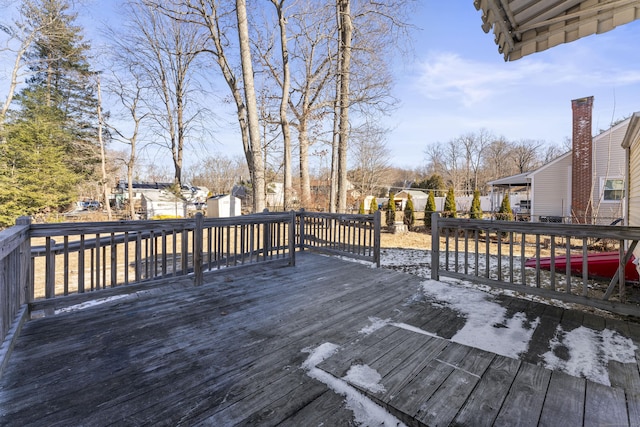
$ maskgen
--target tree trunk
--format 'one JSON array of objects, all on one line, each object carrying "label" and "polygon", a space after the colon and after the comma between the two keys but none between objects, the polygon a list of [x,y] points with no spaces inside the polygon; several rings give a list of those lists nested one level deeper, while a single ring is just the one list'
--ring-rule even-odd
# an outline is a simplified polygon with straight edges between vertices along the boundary
[{"label": "tree trunk", "polygon": [[262,159],[257,103],[255,91],[252,62],[250,48],[249,34],[246,7],[246,0],[236,0],[236,14],[238,25],[238,31],[241,60],[247,115],[250,151],[252,156],[252,167],[250,171],[252,177],[253,207],[254,212],[260,212],[264,210],[265,206],[265,178],[264,167]]},{"label": "tree trunk", "polygon": [[280,39],[282,58],[283,81],[282,82],[282,95],[280,103],[280,122],[283,138],[283,166],[284,190],[283,211],[289,210],[292,204],[292,192],[293,194],[291,155],[291,139],[290,130],[287,112],[289,100],[290,80],[290,73],[289,58],[286,23],[287,24],[283,9],[285,0],[271,0],[276,8],[278,14],[280,33]]},{"label": "tree trunk", "polygon": [[349,85],[351,54],[352,30],[352,23],[350,13],[350,0],[338,0],[338,17],[340,38],[339,53],[340,103],[339,108],[340,114],[340,118],[338,149],[338,191],[337,208],[338,212],[346,212],[347,204],[347,157],[349,125],[348,120],[349,98]]},{"label": "tree trunk", "polygon": [[108,219],[112,221],[112,213],[109,201],[109,191],[108,178],[106,168],[106,161],[104,141],[102,136],[103,124],[103,119],[101,105],[102,101],[100,79],[98,75],[97,80],[97,101],[98,99],[97,107],[98,129],[98,139],[100,147],[102,176],[102,187],[104,200],[107,211]]}]

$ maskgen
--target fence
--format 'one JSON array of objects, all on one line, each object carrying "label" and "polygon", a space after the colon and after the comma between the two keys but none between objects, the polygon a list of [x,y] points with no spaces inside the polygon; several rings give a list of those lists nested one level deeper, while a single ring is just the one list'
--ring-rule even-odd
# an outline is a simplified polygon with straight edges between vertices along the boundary
[{"label": "fence", "polygon": [[[435,213],[432,217],[432,245],[431,276],[437,281],[440,275],[477,282],[500,288],[594,307],[626,315],[640,315],[640,306],[636,288],[628,286],[625,269],[635,270],[635,265],[630,265],[632,253],[640,239],[640,228],[621,226],[609,226],[548,223],[533,223],[513,221],[496,221],[444,218]],[[589,262],[598,253],[606,253],[616,273],[606,281],[593,277],[598,266]],[[580,277],[571,276],[579,271]]]}]

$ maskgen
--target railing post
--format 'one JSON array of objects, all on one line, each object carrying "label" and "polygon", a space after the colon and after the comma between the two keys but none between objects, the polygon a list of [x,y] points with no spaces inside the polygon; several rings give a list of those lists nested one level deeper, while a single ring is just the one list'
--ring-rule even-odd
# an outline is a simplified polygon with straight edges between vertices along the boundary
[{"label": "railing post", "polygon": [[298,245],[300,249],[300,251],[304,251],[305,247],[305,212],[304,208],[301,208],[299,212],[299,219],[300,217],[299,226],[299,241]]},{"label": "railing post", "polygon": [[439,280],[439,228],[438,221],[439,215],[437,212],[433,212],[431,218],[431,280]]},{"label": "railing post", "polygon": [[[30,232],[29,232],[25,241],[21,246],[20,250],[19,269],[19,274],[18,279],[20,288],[24,293],[21,298],[26,303],[31,303],[34,299],[34,285],[32,265],[31,254],[31,241]],[[31,218],[27,216],[21,216],[16,221],[16,225],[31,225]]]},{"label": "railing post", "polygon": [[202,263],[203,247],[204,218],[202,213],[198,212],[195,217],[194,240],[193,266],[194,270],[194,285],[199,286],[203,284],[203,267]]},{"label": "railing post", "polygon": [[292,210],[290,213],[289,227],[288,234],[289,234],[288,239],[288,247],[290,259],[290,266],[295,266],[296,238],[296,212]]},{"label": "railing post", "polygon": [[381,213],[378,209],[374,214],[373,224],[374,230],[374,248],[373,246],[374,254],[374,262],[376,263],[376,267],[380,268],[381,264],[380,254],[381,240]]}]

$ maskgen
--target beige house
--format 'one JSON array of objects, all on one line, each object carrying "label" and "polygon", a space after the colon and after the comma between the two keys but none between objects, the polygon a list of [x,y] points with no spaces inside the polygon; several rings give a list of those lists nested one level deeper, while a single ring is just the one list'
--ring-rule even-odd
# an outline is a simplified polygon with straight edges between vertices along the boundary
[{"label": "beige house", "polygon": [[626,179],[626,194],[628,194],[626,212],[627,224],[631,226],[640,226],[640,112],[636,112],[630,118],[622,144],[626,152],[628,168],[625,173]]},{"label": "beige house", "polygon": [[[511,185],[526,187],[530,198],[528,205],[532,221],[571,222],[584,222],[602,224],[609,224],[615,220],[625,216],[624,197],[624,187],[627,159],[622,143],[630,123],[631,118],[618,123],[595,137],[591,137],[591,113],[593,97],[589,97],[571,101],[574,112],[573,123],[573,147],[571,151],[533,171],[508,178],[518,177],[518,182]],[[489,183],[495,185],[510,180],[506,178]]]}]

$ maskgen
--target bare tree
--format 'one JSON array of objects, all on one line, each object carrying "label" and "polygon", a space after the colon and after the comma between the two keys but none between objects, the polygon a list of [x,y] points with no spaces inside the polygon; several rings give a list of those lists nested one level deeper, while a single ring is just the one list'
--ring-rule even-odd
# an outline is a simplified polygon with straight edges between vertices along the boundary
[{"label": "bare tree", "polygon": [[464,190],[466,195],[472,194],[474,190],[478,188],[478,176],[483,152],[494,138],[486,129],[482,129],[476,133],[468,133],[457,139],[464,148],[465,172],[465,179]]},{"label": "bare tree", "polygon": [[135,211],[133,189],[134,171],[137,163],[138,141],[141,130],[141,125],[149,116],[149,112],[144,110],[141,104],[145,87],[139,71],[133,63],[126,65],[124,70],[121,70],[121,74],[113,72],[111,82],[108,87],[110,92],[115,95],[124,109],[128,118],[133,122],[133,127],[129,133],[125,136],[125,131],[112,124],[108,126],[112,133],[112,137],[116,140],[128,145],[130,150],[117,158],[126,166],[129,216],[131,219],[135,219]]},{"label": "bare tree", "polygon": [[[242,0],[238,0],[235,5],[235,11],[230,7],[230,2],[222,3],[212,0],[184,0],[164,1],[154,0],[155,6],[165,14],[173,19],[182,23],[203,28],[206,33],[207,42],[203,50],[212,55],[222,75],[230,90],[235,105],[245,156],[251,177],[253,196],[253,211],[263,211],[265,204],[265,194],[266,190],[260,140],[257,110],[255,103],[255,91],[253,85],[253,78],[246,12],[246,3]],[[235,69],[228,54],[228,50],[237,52],[240,57],[240,64],[243,68],[241,80],[236,75]],[[233,46],[228,36],[236,31],[239,45]],[[240,82],[244,82],[244,92]]]},{"label": "bare tree", "polygon": [[338,61],[338,75],[339,83],[336,87],[338,92],[336,98],[338,99],[339,121],[337,177],[337,212],[346,212],[347,196],[347,158],[349,127],[349,89],[351,66],[351,51],[353,28],[351,13],[351,0],[337,0],[338,32],[339,32]]},{"label": "bare tree", "polygon": [[353,162],[352,169],[349,175],[356,189],[363,196],[379,194],[381,188],[388,186],[387,177],[387,173],[390,168],[390,153],[385,141],[386,131],[370,123],[366,123],[362,128],[352,132],[351,137],[351,153],[353,157]]},{"label": "bare tree", "polygon": [[147,92],[145,99],[147,104],[157,106],[149,109],[151,117],[158,126],[157,138],[166,141],[164,145],[170,150],[174,168],[174,183],[181,186],[184,149],[189,132],[193,130],[196,120],[202,113],[202,108],[198,108],[196,100],[198,91],[192,76],[195,72],[197,55],[204,50],[205,39],[197,28],[171,18],[163,13],[158,3],[148,3],[141,0],[132,0],[126,3],[130,19],[129,34],[119,44],[120,48],[124,48],[132,61],[137,63],[145,72],[145,78],[149,80],[154,99],[150,99]]},{"label": "bare tree", "polygon": [[197,186],[203,186],[208,188],[212,195],[229,194],[236,183],[241,181],[243,176],[247,176],[249,172],[247,168],[246,163],[241,157],[229,157],[223,154],[219,153],[202,159],[186,172],[191,184]]},{"label": "bare tree", "polygon": [[[282,88],[279,113],[283,142],[283,165],[284,187],[284,196],[283,209],[287,210],[291,207],[293,187],[292,182],[291,149],[291,139],[289,122],[288,117],[289,93],[291,84],[287,30],[287,19],[285,15],[284,4],[286,0],[271,0],[277,12],[280,32],[280,45],[282,61],[282,78],[279,86]],[[277,74],[273,75],[279,80]]]},{"label": "bare tree", "polygon": [[102,93],[100,80],[100,76],[96,75],[97,101],[97,114],[98,124],[97,135],[100,148],[101,170],[101,176],[102,194],[107,212],[108,218],[110,221],[112,218],[112,213],[109,201],[110,188],[108,184],[108,177],[106,163],[106,158],[105,145],[103,135],[104,120],[102,112]]},{"label": "bare tree", "polygon": [[538,157],[538,153],[540,149],[544,144],[542,142],[533,140],[520,140],[514,144],[510,152],[510,157],[515,164],[518,173],[523,173],[532,170],[540,164]]}]

